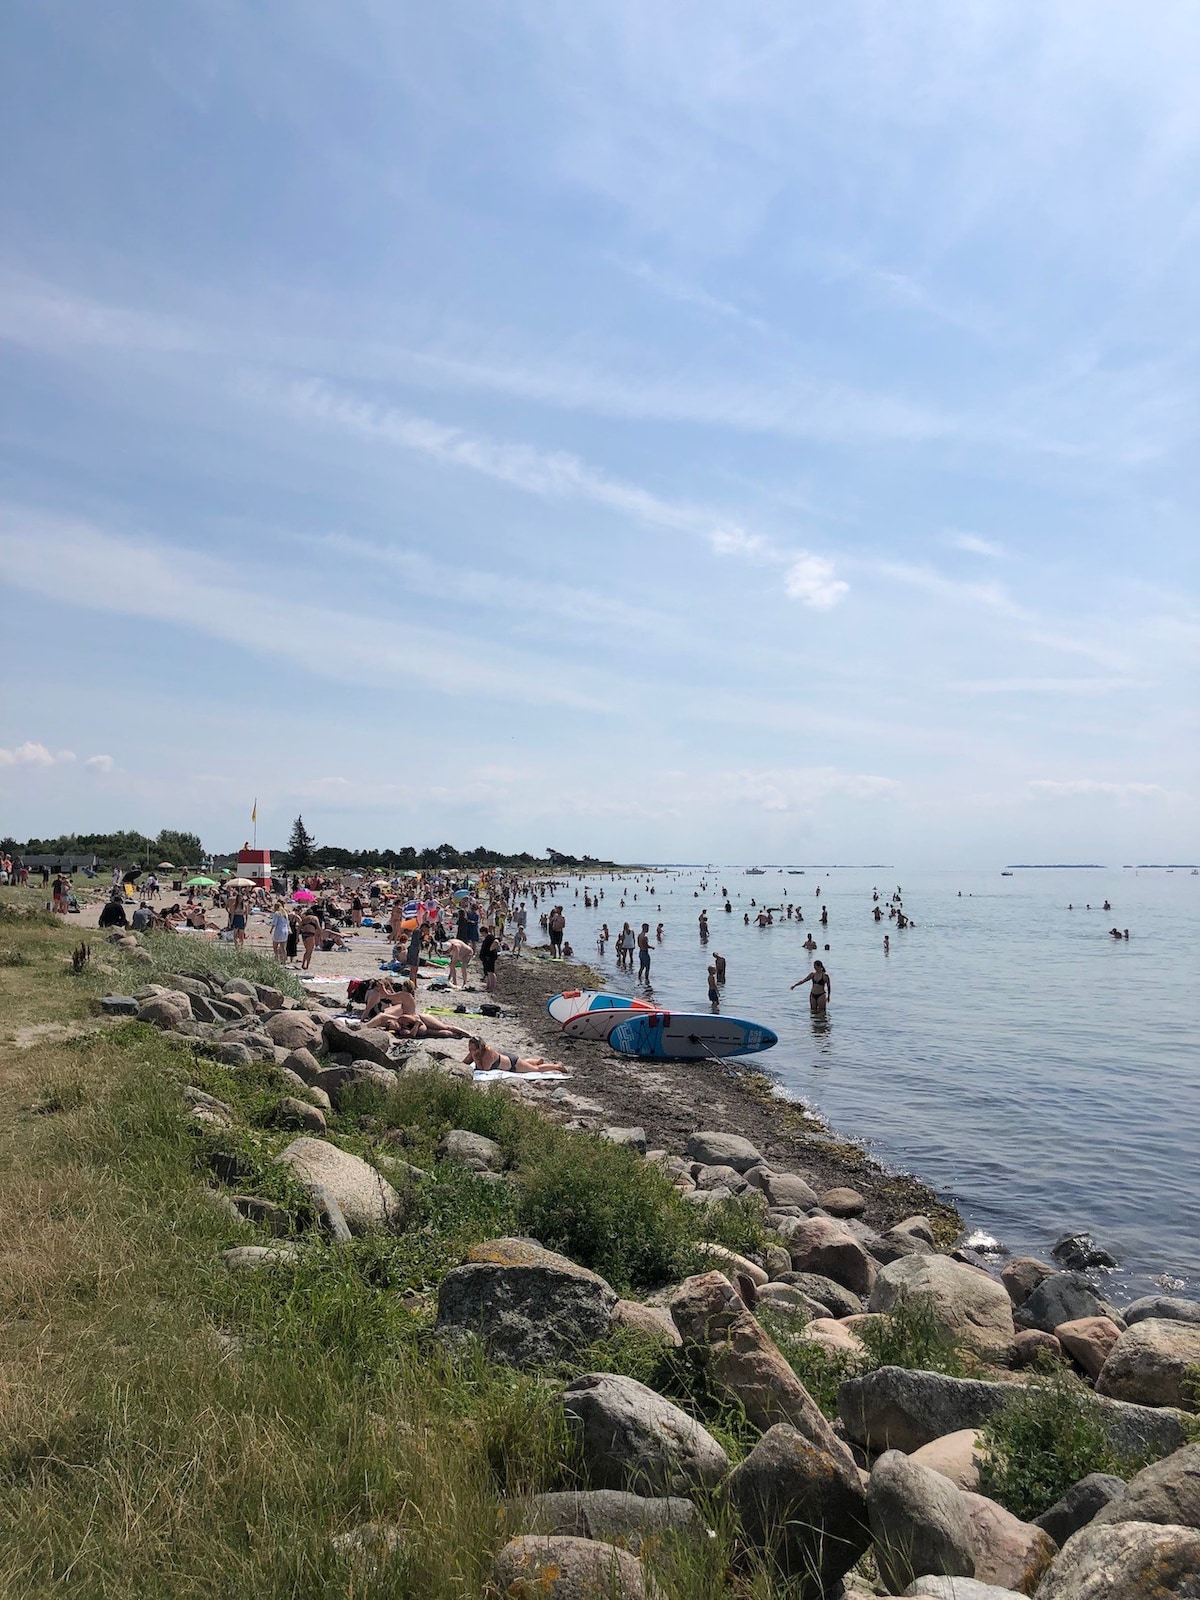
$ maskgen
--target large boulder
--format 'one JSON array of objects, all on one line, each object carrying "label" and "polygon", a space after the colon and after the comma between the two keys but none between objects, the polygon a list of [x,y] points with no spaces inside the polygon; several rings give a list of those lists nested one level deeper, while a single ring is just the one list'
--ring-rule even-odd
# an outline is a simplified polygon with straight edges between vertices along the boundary
[{"label": "large boulder", "polygon": [[467,1264],[447,1272],[439,1286],[437,1329],[446,1334],[478,1333],[494,1358],[521,1368],[536,1368],[563,1360],[606,1335],[617,1295],[603,1278],[567,1259],[526,1240],[502,1240],[475,1247]]},{"label": "large boulder", "polygon": [[764,1286],[770,1281],[767,1272],[754,1261],[718,1243],[701,1241],[696,1247],[697,1254],[713,1262],[714,1266],[725,1274],[736,1289],[739,1278],[748,1279],[755,1288]]},{"label": "large boulder", "polygon": [[618,1300],[611,1313],[610,1326],[614,1329],[628,1329],[669,1348],[681,1348],[682,1339],[667,1308],[626,1300]]},{"label": "large boulder", "polygon": [[967,1491],[961,1496],[970,1523],[975,1562],[975,1576],[982,1581],[1032,1596],[1058,1552],[1058,1546],[1041,1527],[1024,1522],[987,1497]]},{"label": "large boulder", "polygon": [[791,1318],[802,1317],[807,1321],[828,1318],[828,1307],[814,1300],[801,1289],[782,1281],[769,1283],[756,1291],[756,1309],[760,1311],[766,1310]]},{"label": "large boulder", "polygon": [[510,1540],[496,1556],[493,1575],[498,1592],[509,1600],[646,1600],[647,1586],[642,1562],[628,1552],[608,1543],[570,1536],[529,1534]]},{"label": "large boulder", "polygon": [[302,1048],[312,1050],[320,1043],[322,1036],[321,1023],[316,1017],[303,1010],[283,1010],[268,1016],[263,1023],[263,1030],[274,1044],[285,1047],[290,1051]]},{"label": "large boulder", "polygon": [[322,1062],[305,1046],[290,1052],[282,1063],[283,1068],[294,1073],[308,1084],[315,1084],[323,1067]]},{"label": "large boulder", "polygon": [[315,1016],[312,1020],[319,1023],[318,1038],[323,1038],[328,1051],[335,1055],[346,1055],[355,1060],[366,1060],[385,1067],[395,1067],[396,1063],[391,1052],[394,1037],[384,1030],[350,1025],[343,1019],[328,1018],[322,1023]]},{"label": "large boulder", "polygon": [[1121,1334],[1104,1364],[1096,1383],[1097,1393],[1143,1405],[1180,1407],[1187,1403],[1188,1369],[1200,1366],[1200,1325],[1163,1319],[1147,1318]]},{"label": "large boulder", "polygon": [[[1112,1474],[1092,1473],[1073,1484],[1059,1500],[1034,1520],[1060,1547],[1075,1533],[1095,1519],[1097,1515],[1122,1497],[1126,1488],[1125,1480]],[[1159,1520],[1152,1517],[1135,1520]]]},{"label": "large boulder", "polygon": [[1123,1315],[1127,1328],[1149,1318],[1185,1322],[1200,1326],[1200,1301],[1163,1295],[1153,1295],[1141,1298],[1123,1309]]},{"label": "large boulder", "polygon": [[[891,1447],[911,1452],[947,1433],[979,1425],[1025,1392],[1021,1385],[953,1377],[895,1367],[886,1367],[844,1381],[839,1387],[838,1412],[848,1438],[874,1452]],[[1177,1411],[1129,1404],[1090,1396],[1086,1401],[1103,1424],[1113,1447],[1123,1453],[1165,1455],[1187,1443],[1184,1422]]]},{"label": "large boulder", "polygon": [[980,1434],[976,1428],[967,1428],[935,1439],[911,1453],[911,1459],[943,1476],[961,1490],[974,1491],[978,1489],[980,1480],[981,1447]]},{"label": "large boulder", "polygon": [[483,1135],[460,1129],[455,1129],[446,1133],[439,1143],[437,1153],[441,1158],[454,1160],[476,1171],[501,1170],[505,1164],[502,1148],[497,1142]]},{"label": "large boulder", "polygon": [[313,1197],[320,1200],[317,1190],[329,1190],[353,1233],[366,1233],[376,1228],[402,1225],[403,1209],[399,1195],[381,1173],[360,1158],[322,1139],[303,1136],[296,1139],[276,1158]]},{"label": "large boulder", "polygon": [[870,1542],[865,1496],[858,1470],[841,1455],[830,1454],[794,1427],[781,1423],[770,1428],[730,1476],[725,1493],[739,1517],[745,1538],[754,1549],[764,1551],[787,1578],[798,1582],[801,1593],[823,1594],[857,1562]]},{"label": "large boulder", "polygon": [[1037,1591],[1037,1600],[1195,1600],[1200,1594],[1200,1531],[1177,1526],[1134,1522],[1097,1525],[1094,1521],[1069,1540]]},{"label": "large boulder", "polygon": [[1014,1321],[1018,1327],[1038,1329],[1053,1334],[1060,1324],[1088,1317],[1107,1315],[1108,1308],[1085,1275],[1075,1272],[1052,1272],[1041,1280],[1014,1311]]},{"label": "large boulder", "polygon": [[748,1169],[745,1173],[746,1181],[761,1191],[772,1208],[792,1206],[807,1210],[818,1205],[818,1195],[807,1181],[798,1174],[788,1172],[778,1173],[763,1164]]},{"label": "large boulder", "polygon": [[179,990],[167,990],[153,996],[142,1003],[138,1012],[138,1019],[165,1030],[177,1029],[193,1017],[190,996]]},{"label": "large boulder", "polygon": [[881,1578],[891,1592],[899,1592],[921,1574],[975,1576],[975,1559],[971,1525],[961,1493],[943,1477],[896,1450],[888,1450],[874,1463],[867,1491],[867,1506],[876,1561]]},{"label": "large boulder", "polygon": [[588,1480],[596,1488],[630,1489],[643,1494],[685,1495],[694,1490],[714,1487],[726,1474],[730,1465],[724,1450],[703,1427],[674,1404],[630,1377],[598,1372],[578,1377],[562,1391],[561,1402],[567,1429],[581,1457]]},{"label": "large boulder", "polygon": [[943,1334],[950,1340],[981,1350],[1007,1348],[1015,1334],[1011,1301],[1004,1286],[972,1267],[962,1265],[938,1254],[906,1255],[882,1268],[871,1291],[869,1311],[887,1313],[900,1301],[924,1295]]},{"label": "large boulder", "polygon": [[849,1454],[788,1362],[722,1273],[713,1272],[686,1279],[670,1302],[670,1312],[685,1345],[702,1348],[711,1379],[739,1404],[751,1424],[763,1430],[786,1421],[822,1449],[849,1462]]},{"label": "large boulder", "polygon": [[332,1106],[339,1109],[350,1100],[354,1092],[363,1088],[372,1087],[388,1092],[395,1087],[397,1080],[395,1073],[374,1063],[366,1061],[357,1061],[348,1065],[327,1067],[317,1073],[312,1086],[327,1096]]},{"label": "large boulder", "polygon": [[1192,1444],[1141,1470],[1129,1482],[1121,1496],[1114,1497],[1097,1512],[1095,1519],[1100,1524],[1130,1521],[1179,1525],[1200,1529],[1200,1444]]},{"label": "large boulder", "polygon": [[569,1536],[601,1541],[619,1546],[639,1555],[659,1544],[665,1536],[702,1534],[704,1525],[692,1501],[679,1497],[644,1497],[621,1490],[570,1490],[533,1495],[525,1502],[511,1502],[505,1509],[505,1523],[521,1527],[527,1533]]},{"label": "large boulder", "polygon": [[821,1305],[824,1309],[821,1314],[842,1318],[860,1314],[863,1308],[860,1297],[825,1275],[813,1272],[790,1271],[781,1275],[779,1281],[800,1290],[805,1296]]},{"label": "large boulder", "polygon": [[934,1575],[924,1575],[903,1591],[904,1596],[917,1600],[1021,1600],[1015,1591],[961,1576],[953,1577]]},{"label": "large boulder", "polygon": [[878,1265],[865,1247],[843,1223],[827,1217],[798,1218],[786,1231],[786,1240],[795,1271],[819,1274],[829,1278],[860,1295],[870,1293],[878,1271]]},{"label": "large boulder", "polygon": [[739,1135],[719,1132],[706,1131],[694,1133],[687,1142],[687,1154],[692,1160],[707,1166],[723,1165],[731,1167],[741,1174],[761,1164],[762,1157],[752,1143]]},{"label": "large boulder", "polygon": [[866,1209],[866,1198],[858,1191],[846,1186],[835,1186],[823,1192],[819,1198],[819,1204],[822,1210],[837,1218],[859,1218]]},{"label": "large boulder", "polygon": [[1059,1325],[1055,1334],[1061,1345],[1091,1379],[1097,1378],[1114,1346],[1121,1336],[1121,1329],[1107,1316],[1083,1318]]}]

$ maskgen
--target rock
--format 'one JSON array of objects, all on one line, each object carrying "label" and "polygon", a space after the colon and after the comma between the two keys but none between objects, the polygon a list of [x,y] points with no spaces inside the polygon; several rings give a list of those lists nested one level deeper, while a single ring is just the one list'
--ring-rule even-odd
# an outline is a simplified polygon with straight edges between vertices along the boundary
[{"label": "rock", "polygon": [[871,1293],[869,1308],[872,1312],[888,1312],[903,1297],[922,1295],[927,1296],[940,1327],[947,1338],[983,1350],[1007,1347],[1015,1336],[1011,1303],[1001,1283],[937,1254],[903,1257],[881,1269]]},{"label": "rock", "polygon": [[846,1328],[842,1322],[832,1318],[813,1318],[803,1329],[800,1337],[821,1347],[827,1354],[854,1357],[864,1356],[867,1352],[867,1346],[857,1334]]},{"label": "rock", "polygon": [[391,1054],[392,1035],[383,1030],[366,1027],[352,1027],[342,1019],[328,1018],[319,1025],[318,1037],[323,1038],[329,1052],[346,1054],[354,1061],[364,1060],[386,1067],[394,1067],[396,1063]]},{"label": "rock", "polygon": [[620,1490],[577,1490],[538,1494],[523,1502],[510,1502],[505,1508],[505,1521],[535,1534],[570,1536],[616,1544],[636,1555],[659,1543],[665,1535],[696,1535],[703,1532],[703,1523],[691,1500],[679,1497],[646,1497]]},{"label": "rock", "polygon": [[[517,1367],[534,1369],[569,1358],[606,1335],[617,1295],[600,1276],[538,1246],[528,1246],[530,1257],[524,1260],[478,1260],[483,1247],[473,1249],[471,1262],[447,1272],[438,1289],[437,1330],[456,1334],[477,1333],[493,1358]],[[523,1241],[496,1241],[499,1246],[520,1245]]]},{"label": "rock", "polygon": [[269,1011],[276,1011],[284,1008],[287,1002],[287,998],[279,989],[269,986],[256,983],[252,986],[257,1003],[263,1006]]},{"label": "rock", "polygon": [[1123,1315],[1127,1328],[1149,1318],[1184,1322],[1200,1326],[1200,1301],[1166,1296],[1156,1295],[1141,1298],[1123,1309]]},{"label": "rock", "polygon": [[1104,1364],[1096,1383],[1096,1393],[1142,1405],[1183,1407],[1189,1399],[1187,1388],[1188,1368],[1200,1366],[1200,1325],[1163,1319],[1147,1318],[1121,1334]]},{"label": "rock", "polygon": [[800,1175],[789,1172],[777,1173],[768,1167],[760,1164],[747,1170],[745,1176],[746,1182],[762,1191],[770,1207],[793,1206],[806,1210],[818,1204],[817,1195],[809,1183]]},{"label": "rock", "polygon": [[764,1265],[770,1280],[777,1280],[791,1271],[791,1260],[790,1253],[781,1245],[769,1244],[764,1251]]},{"label": "rock", "polygon": [[640,1493],[686,1494],[693,1490],[714,1487],[725,1475],[730,1464],[723,1449],[701,1425],[676,1406],[636,1380],[617,1374],[588,1374],[576,1379],[562,1391],[561,1399],[566,1426],[581,1455],[589,1481],[597,1488],[630,1488]]},{"label": "rock", "polygon": [[1014,1368],[1021,1369],[1036,1365],[1043,1357],[1061,1361],[1064,1354],[1061,1343],[1055,1335],[1035,1329],[1017,1331],[1010,1350],[1010,1360]]},{"label": "rock", "polygon": [[828,1308],[815,1300],[793,1285],[781,1282],[772,1282],[757,1291],[758,1307],[793,1317],[803,1316],[806,1321],[827,1318]]},{"label": "rock", "polygon": [[1014,1321],[1018,1327],[1039,1329],[1046,1332],[1055,1332],[1059,1324],[1106,1314],[1106,1307],[1088,1279],[1081,1274],[1069,1272],[1053,1272],[1040,1282],[1014,1311]]},{"label": "rock", "polygon": [[[1020,1385],[950,1377],[942,1374],[885,1366],[873,1372],[844,1381],[839,1388],[838,1411],[848,1438],[875,1451],[891,1447],[913,1452],[931,1440],[968,1427],[977,1427],[1024,1392]],[[1179,1413],[1092,1397],[1087,1400],[1105,1427],[1113,1447],[1124,1453],[1166,1455],[1187,1442]]]},{"label": "rock", "polygon": [[881,1263],[887,1264],[906,1255],[936,1253],[936,1245],[926,1235],[926,1230],[931,1234],[932,1230],[925,1218],[912,1219],[916,1225],[911,1231],[905,1224],[898,1224],[880,1236],[879,1243],[872,1248],[872,1252]]},{"label": "rock", "polygon": [[310,1050],[304,1047],[290,1051],[282,1064],[285,1069],[294,1073],[308,1084],[315,1084],[322,1069],[322,1064]]},{"label": "rock", "polygon": [[102,1012],[107,1015],[130,1016],[138,1016],[139,1006],[138,1000],[130,996],[116,995],[108,995],[101,998],[100,1003]]},{"label": "rock", "polygon": [[905,1597],[913,1597],[920,1600],[1021,1600],[1020,1596],[1010,1589],[1002,1588],[970,1578],[927,1575],[918,1579],[903,1592]]},{"label": "rock", "polygon": [[138,1011],[138,1019],[163,1029],[177,1029],[184,1023],[192,1019],[192,1014],[190,997],[180,991],[165,991],[141,1004]]},{"label": "rock", "polygon": [[762,1159],[759,1153],[750,1141],[738,1135],[718,1132],[697,1132],[689,1138],[686,1149],[688,1156],[704,1165],[725,1165],[733,1168],[740,1173],[760,1164]]},{"label": "rock", "polygon": [[694,1189],[683,1192],[684,1198],[694,1203],[707,1206],[733,1198],[734,1190],[723,1186],[718,1186],[708,1190],[702,1190]]},{"label": "rock", "polygon": [[234,1116],[233,1108],[225,1102],[192,1085],[185,1085],[182,1090],[183,1099],[193,1106],[202,1107],[221,1114],[229,1118]]},{"label": "rock", "polygon": [[397,1083],[396,1074],[372,1062],[358,1061],[346,1066],[329,1066],[319,1072],[313,1085],[327,1096],[332,1106],[338,1109],[349,1103],[356,1091],[365,1088],[374,1088],[388,1093]]},{"label": "rock", "polygon": [[230,1186],[239,1186],[252,1178],[255,1171],[250,1163],[240,1152],[218,1149],[207,1152],[205,1159],[209,1168],[219,1181]]},{"label": "rock", "polygon": [[255,985],[247,980],[239,978],[231,978],[221,984],[221,992],[227,996],[241,996],[253,1002],[257,999],[257,995]]},{"label": "rock", "polygon": [[[1089,1523],[1108,1506],[1124,1494],[1126,1487],[1125,1481],[1117,1476],[1101,1473],[1092,1473],[1075,1483],[1061,1499],[1034,1520],[1035,1525],[1043,1529],[1061,1548],[1071,1536]],[[1153,1517],[1134,1520],[1158,1520]]]},{"label": "rock", "polygon": [[254,1051],[247,1045],[238,1041],[227,1040],[219,1043],[216,1049],[217,1060],[225,1065],[237,1068],[252,1066],[256,1059]]},{"label": "rock", "polygon": [[497,1142],[487,1137],[464,1130],[451,1130],[440,1141],[437,1150],[438,1157],[454,1160],[476,1171],[500,1171],[505,1164],[503,1151]]},{"label": "rock", "polygon": [[1129,1521],[1145,1523],[1170,1524],[1200,1529],[1200,1444],[1192,1444],[1141,1470],[1129,1481],[1122,1494],[1114,1495],[1098,1511],[1094,1520],[1101,1524]]},{"label": "rock", "polygon": [[885,1236],[901,1235],[917,1243],[923,1244],[932,1249],[936,1248],[936,1240],[930,1219],[923,1215],[915,1215],[904,1219],[892,1226]]},{"label": "rock", "polygon": [[966,1428],[933,1440],[912,1453],[910,1458],[946,1478],[961,1490],[974,1491],[979,1487],[981,1454],[980,1435],[975,1428]]},{"label": "rock", "polygon": [[193,1106],[190,1111],[190,1117],[193,1121],[206,1124],[216,1128],[229,1128],[232,1124],[232,1118],[204,1106]]},{"label": "rock", "polygon": [[970,1523],[975,1562],[975,1576],[981,1581],[1031,1596],[1058,1552],[1058,1545],[1042,1528],[1022,1521],[990,1499],[974,1492],[964,1492],[961,1497]]},{"label": "rock", "polygon": [[351,1231],[336,1195],[327,1187],[320,1185],[313,1185],[310,1191],[310,1197],[319,1223],[323,1230],[335,1243],[343,1244],[350,1243],[352,1236]]},{"label": "rock", "polygon": [[373,1151],[370,1158],[372,1164],[385,1174],[393,1183],[408,1186],[425,1178],[427,1174],[424,1170],[400,1158]]},{"label": "rock", "polygon": [[294,1219],[291,1213],[283,1206],[256,1196],[244,1195],[230,1196],[230,1202],[242,1218],[264,1228],[277,1237],[288,1237],[294,1230]]},{"label": "rock", "polygon": [[815,1272],[790,1271],[778,1280],[795,1288],[825,1308],[822,1314],[842,1318],[862,1313],[862,1301],[858,1296],[831,1278]]},{"label": "rock", "polygon": [[645,1129],[637,1126],[629,1127],[610,1126],[601,1130],[601,1136],[610,1142],[632,1148],[640,1155],[645,1155],[647,1150],[647,1141]]},{"label": "rock", "polygon": [[1090,1268],[1112,1269],[1118,1265],[1117,1260],[1111,1253],[1097,1245],[1091,1235],[1085,1231],[1063,1234],[1051,1248],[1051,1254],[1065,1269],[1082,1272]]},{"label": "rock", "polygon": [[329,1538],[330,1546],[340,1557],[357,1559],[369,1558],[378,1562],[388,1559],[403,1547],[403,1531],[395,1525],[370,1522]]},{"label": "rock", "polygon": [[1075,1359],[1089,1377],[1094,1380],[1098,1377],[1110,1352],[1121,1335],[1121,1330],[1108,1317],[1084,1318],[1058,1325],[1055,1336],[1067,1353]]},{"label": "rock", "polygon": [[696,1245],[696,1253],[713,1261],[727,1276],[731,1275],[736,1287],[736,1276],[745,1276],[757,1287],[765,1285],[769,1282],[768,1275],[764,1269],[751,1260],[719,1244],[705,1241]]},{"label": "rock", "polygon": [[618,1300],[610,1315],[610,1326],[615,1329],[620,1328],[630,1329],[671,1348],[682,1347],[682,1339],[668,1311],[664,1308],[626,1300]]},{"label": "rock", "polygon": [[1200,1592],[1200,1531],[1174,1526],[1133,1522],[1097,1525],[1094,1521],[1070,1539],[1038,1589],[1037,1600],[1196,1600]]},{"label": "rock", "polygon": [[360,1158],[323,1140],[302,1136],[295,1140],[276,1158],[310,1194],[321,1188],[327,1188],[336,1200],[350,1229],[355,1233],[364,1233],[378,1227],[399,1226],[403,1220],[403,1210],[398,1193],[378,1171]]},{"label": "rock", "polygon": [[857,1469],[841,1455],[831,1455],[794,1427],[781,1423],[770,1428],[730,1476],[725,1491],[750,1545],[767,1552],[788,1579],[801,1583],[801,1593],[823,1593],[859,1561],[869,1542],[865,1495]]},{"label": "rock", "polygon": [[818,1203],[822,1209],[835,1218],[857,1218],[866,1210],[866,1200],[858,1191],[848,1187],[834,1187],[824,1192],[820,1197]]},{"label": "rock", "polygon": [[300,1258],[299,1246],[285,1242],[281,1242],[270,1246],[250,1245],[237,1246],[221,1252],[221,1260],[229,1270],[257,1270],[292,1262]]},{"label": "rock", "polygon": [[828,1453],[850,1459],[847,1451],[787,1361],[722,1273],[713,1272],[688,1278],[670,1302],[671,1315],[686,1345],[705,1348],[708,1370],[712,1380],[736,1400],[752,1425],[765,1430],[778,1422],[788,1422]]},{"label": "rock", "polygon": [[744,1178],[733,1168],[726,1166],[704,1166],[697,1164],[692,1168],[692,1179],[696,1188],[702,1190],[724,1190],[732,1194],[747,1188]]},{"label": "rock", "polygon": [[865,1294],[871,1291],[879,1268],[866,1249],[841,1223],[829,1218],[816,1217],[799,1220],[787,1232],[787,1242],[795,1271],[816,1273],[830,1278],[858,1294]]},{"label": "rock", "polygon": [[319,1020],[305,1011],[277,1011],[267,1017],[263,1025],[263,1030],[274,1043],[292,1050],[303,1048],[310,1051],[321,1042],[322,1030]]},{"label": "rock", "polygon": [[570,1536],[529,1534],[510,1540],[497,1555],[494,1566],[495,1585],[506,1600],[646,1600],[647,1586],[641,1562],[631,1554],[608,1543]]},{"label": "rock", "polygon": [[273,1112],[273,1120],[277,1126],[302,1129],[317,1134],[324,1134],[327,1125],[325,1117],[320,1108],[291,1096],[280,1099]]},{"label": "rock", "polygon": [[1056,1273],[1053,1267],[1035,1258],[1029,1257],[1016,1257],[1005,1263],[1001,1270],[1001,1279],[1015,1308],[1024,1303],[1041,1282]]},{"label": "rock", "polygon": [[208,1023],[218,1023],[226,1020],[221,1010],[218,1010],[216,1004],[203,994],[191,994],[192,1016],[197,1020]]},{"label": "rock", "polygon": [[867,1510],[880,1579],[893,1591],[900,1591],[920,1573],[975,1576],[975,1560],[971,1525],[962,1494],[946,1479],[896,1450],[888,1450],[877,1460],[871,1472],[867,1493]]},{"label": "rock", "polygon": [[295,1088],[308,1103],[315,1105],[325,1112],[332,1112],[332,1103],[327,1092],[316,1085],[308,1083],[286,1067],[280,1066],[279,1071],[280,1076],[286,1083]]}]

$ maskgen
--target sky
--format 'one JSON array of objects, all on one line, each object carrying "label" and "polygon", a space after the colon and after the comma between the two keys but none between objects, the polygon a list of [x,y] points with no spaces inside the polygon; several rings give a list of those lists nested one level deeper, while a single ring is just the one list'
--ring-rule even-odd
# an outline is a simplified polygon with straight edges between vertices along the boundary
[{"label": "sky", "polygon": [[257,798],[259,844],[282,846],[297,812],[320,843],[560,849],[625,860],[891,862],[936,867],[1037,860],[1138,861],[1200,858],[1197,479],[1200,474],[1200,11],[1181,0],[932,0],[903,8],[878,0],[495,0],[492,4],[290,0],[8,0],[0,73],[0,835],[180,827],[222,850],[242,842]]}]

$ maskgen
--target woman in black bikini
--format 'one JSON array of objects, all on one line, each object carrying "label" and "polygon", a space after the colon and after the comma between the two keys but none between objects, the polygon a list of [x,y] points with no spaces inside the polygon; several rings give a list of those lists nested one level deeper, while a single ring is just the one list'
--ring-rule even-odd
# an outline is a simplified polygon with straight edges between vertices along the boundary
[{"label": "woman in black bikini", "polygon": [[831,981],[822,961],[816,958],[813,963],[813,970],[801,980],[791,986],[793,990],[807,983],[811,985],[809,998],[812,1015],[824,1015],[831,995]]},{"label": "woman in black bikini", "polygon": [[472,1036],[468,1042],[465,1060],[477,1071],[501,1071],[517,1073],[567,1072],[562,1063],[549,1062],[540,1057],[521,1058],[512,1052],[502,1052],[489,1045],[479,1036]]}]

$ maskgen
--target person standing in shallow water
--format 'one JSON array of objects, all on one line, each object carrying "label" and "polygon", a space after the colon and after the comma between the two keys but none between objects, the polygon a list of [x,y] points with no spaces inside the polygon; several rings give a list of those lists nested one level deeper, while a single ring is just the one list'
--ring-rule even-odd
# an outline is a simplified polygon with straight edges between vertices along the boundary
[{"label": "person standing in shallow water", "polygon": [[792,990],[807,984],[811,985],[809,997],[810,1010],[813,1015],[824,1015],[831,995],[831,980],[821,959],[814,959],[812,971],[796,983],[791,986]]}]

